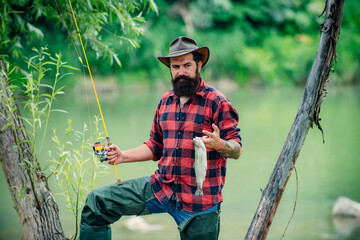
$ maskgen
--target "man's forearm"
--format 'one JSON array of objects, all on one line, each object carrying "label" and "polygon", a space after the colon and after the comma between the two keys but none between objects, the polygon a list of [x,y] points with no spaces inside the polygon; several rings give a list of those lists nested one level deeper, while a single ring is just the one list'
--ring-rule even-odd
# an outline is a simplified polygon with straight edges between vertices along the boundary
[{"label": "man's forearm", "polygon": [[143,144],[138,147],[130,150],[127,150],[123,152],[124,158],[124,162],[132,162],[143,161],[152,160],[154,157],[152,152],[149,147],[145,144]]},{"label": "man's forearm", "polygon": [[229,140],[227,141],[223,140],[224,143],[220,145],[218,149],[216,149],[217,151],[225,157],[236,159],[237,159],[240,157],[241,153],[241,147],[239,143],[237,141],[233,140]]}]

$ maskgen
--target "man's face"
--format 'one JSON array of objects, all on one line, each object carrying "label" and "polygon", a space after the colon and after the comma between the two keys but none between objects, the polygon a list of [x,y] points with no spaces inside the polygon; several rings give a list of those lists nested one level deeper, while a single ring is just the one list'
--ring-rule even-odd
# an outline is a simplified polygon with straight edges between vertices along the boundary
[{"label": "man's face", "polygon": [[198,65],[194,60],[192,53],[190,53],[182,56],[176,57],[170,59],[170,68],[172,80],[174,91],[177,96],[182,97],[180,96],[190,97],[195,94],[196,89],[200,81],[200,71],[202,64],[200,61]]}]

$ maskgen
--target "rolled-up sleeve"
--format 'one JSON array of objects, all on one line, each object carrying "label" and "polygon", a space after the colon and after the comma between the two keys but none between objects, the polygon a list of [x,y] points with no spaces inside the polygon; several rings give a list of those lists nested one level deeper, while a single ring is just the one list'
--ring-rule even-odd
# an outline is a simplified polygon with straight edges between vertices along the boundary
[{"label": "rolled-up sleeve", "polygon": [[237,141],[241,146],[242,144],[240,133],[240,128],[238,128],[238,124],[239,118],[238,113],[234,106],[228,101],[221,101],[220,103],[220,107],[217,109],[218,126],[220,130],[220,137],[225,140],[233,140]]}]

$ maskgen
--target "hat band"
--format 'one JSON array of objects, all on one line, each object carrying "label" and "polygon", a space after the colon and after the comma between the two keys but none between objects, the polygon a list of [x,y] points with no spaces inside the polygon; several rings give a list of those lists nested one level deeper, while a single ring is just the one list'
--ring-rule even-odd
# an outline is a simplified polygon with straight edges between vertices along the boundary
[{"label": "hat band", "polygon": [[186,50],[181,50],[172,52],[168,55],[173,55],[179,53],[188,52],[196,50],[197,49],[188,49]]}]

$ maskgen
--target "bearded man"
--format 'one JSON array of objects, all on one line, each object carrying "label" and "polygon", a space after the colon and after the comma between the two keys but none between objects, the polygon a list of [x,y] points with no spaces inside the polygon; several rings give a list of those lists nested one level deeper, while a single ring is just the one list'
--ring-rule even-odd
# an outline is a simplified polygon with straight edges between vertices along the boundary
[{"label": "bearded man", "polygon": [[[158,57],[160,61],[170,68],[173,90],[165,93],[160,100],[157,106],[150,134],[150,138],[137,148],[124,151],[114,144],[104,149],[108,151],[107,160],[110,165],[131,162],[138,162],[150,160],[158,161],[158,168],[152,176],[125,181],[120,185],[115,184],[93,190],[88,196],[82,214],[80,229],[80,239],[111,239],[111,230],[110,225],[125,215],[143,215],[161,213],[167,213],[171,215],[177,224],[181,239],[218,239],[220,228],[220,206],[223,199],[222,191],[225,181],[227,158],[239,159],[241,152],[241,139],[238,126],[238,113],[225,96],[217,90],[204,82],[200,75],[200,71],[209,60],[209,49],[205,47],[198,47],[195,41],[188,37],[181,36],[171,42],[168,56]],[[197,188],[194,166],[195,156],[193,141],[194,137],[201,137],[207,151],[207,168],[205,180],[203,184],[203,196],[196,196],[195,192]]]}]

